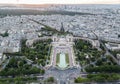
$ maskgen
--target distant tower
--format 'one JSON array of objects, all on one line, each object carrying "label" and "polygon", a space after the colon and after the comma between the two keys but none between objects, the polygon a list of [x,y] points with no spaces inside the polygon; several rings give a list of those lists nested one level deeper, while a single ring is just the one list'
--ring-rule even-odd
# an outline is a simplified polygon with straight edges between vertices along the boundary
[{"label": "distant tower", "polygon": [[61,27],[60,31],[63,32],[65,31],[63,25],[62,21],[61,23]]}]

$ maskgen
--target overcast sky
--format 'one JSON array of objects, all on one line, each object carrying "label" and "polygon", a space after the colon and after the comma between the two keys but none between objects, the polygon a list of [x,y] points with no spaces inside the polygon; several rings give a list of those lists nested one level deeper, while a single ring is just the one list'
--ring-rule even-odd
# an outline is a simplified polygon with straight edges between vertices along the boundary
[{"label": "overcast sky", "polygon": [[120,0],[0,0],[0,3],[4,3],[13,4],[120,4]]}]

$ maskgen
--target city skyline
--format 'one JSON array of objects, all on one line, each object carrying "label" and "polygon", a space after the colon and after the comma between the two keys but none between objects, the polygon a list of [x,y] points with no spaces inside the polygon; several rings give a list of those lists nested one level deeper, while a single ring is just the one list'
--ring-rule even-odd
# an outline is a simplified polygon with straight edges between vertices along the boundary
[{"label": "city skyline", "polygon": [[28,0],[30,1],[26,0],[0,0],[0,4],[120,4],[120,0]]}]

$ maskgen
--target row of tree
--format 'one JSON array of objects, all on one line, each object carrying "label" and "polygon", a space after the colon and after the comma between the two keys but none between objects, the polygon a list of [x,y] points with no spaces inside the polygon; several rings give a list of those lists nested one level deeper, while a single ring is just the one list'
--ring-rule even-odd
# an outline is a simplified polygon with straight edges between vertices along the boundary
[{"label": "row of tree", "polygon": [[100,72],[113,73],[120,73],[120,66],[118,65],[103,65],[96,67],[92,67],[90,66],[85,68],[86,72],[91,73],[95,72],[99,72],[102,73]]},{"label": "row of tree", "polygon": [[0,78],[0,84],[24,84],[29,82],[36,81],[38,79],[35,77],[17,77],[13,78]]},{"label": "row of tree", "polygon": [[75,83],[81,83],[85,82],[83,83],[87,82],[91,84],[93,82],[112,82],[116,81],[120,79],[120,75],[118,74],[113,74],[115,73],[110,74],[106,73],[101,73],[99,74],[89,74],[88,73],[87,78],[85,78],[79,77],[74,80]]}]

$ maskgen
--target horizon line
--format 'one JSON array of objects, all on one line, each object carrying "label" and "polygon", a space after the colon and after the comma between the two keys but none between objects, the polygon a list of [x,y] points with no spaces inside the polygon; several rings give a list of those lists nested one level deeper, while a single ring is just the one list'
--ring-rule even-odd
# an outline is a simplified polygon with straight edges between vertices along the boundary
[{"label": "horizon line", "polygon": [[47,3],[43,4],[45,3],[41,4],[36,4],[26,3],[28,4],[24,3],[19,3],[21,4],[17,3],[0,3],[0,5],[120,5],[120,3],[75,3],[71,4],[73,3],[67,3],[69,4],[65,3],[66,4],[62,3],[64,4],[60,3],[61,4],[55,3]]}]

